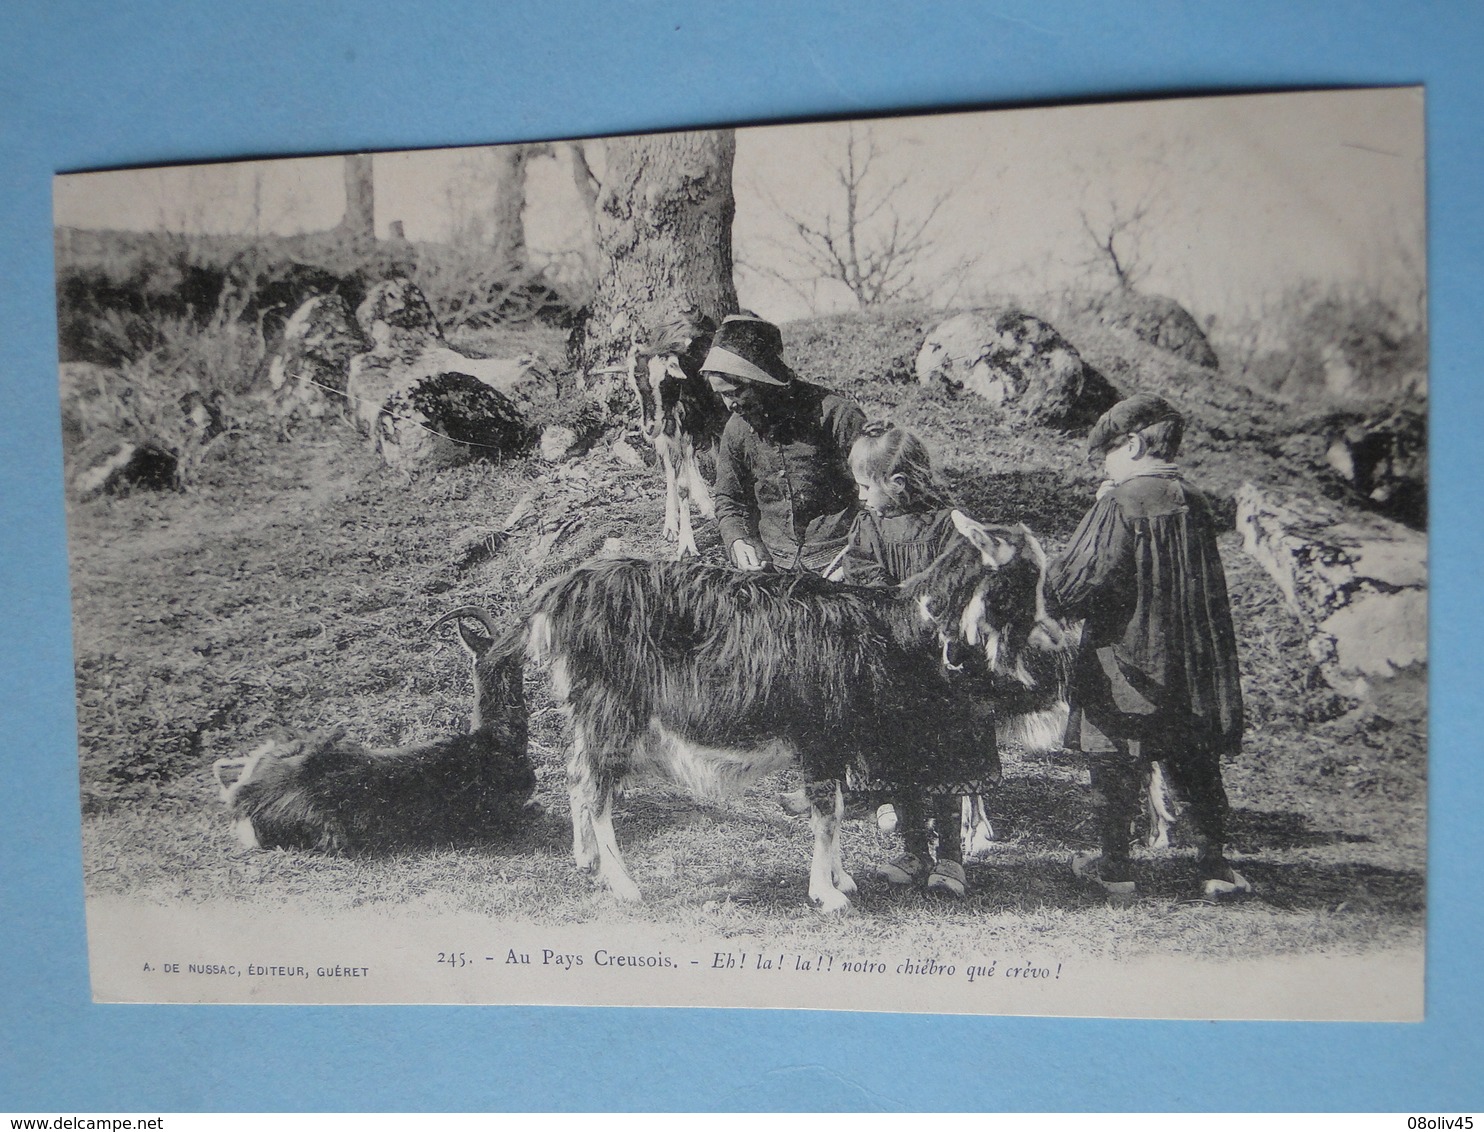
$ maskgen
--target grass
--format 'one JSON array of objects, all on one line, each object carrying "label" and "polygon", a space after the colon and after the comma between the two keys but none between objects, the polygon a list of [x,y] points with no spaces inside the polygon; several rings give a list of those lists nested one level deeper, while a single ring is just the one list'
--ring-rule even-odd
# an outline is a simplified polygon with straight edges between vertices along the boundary
[{"label": "grass", "polygon": [[[308,729],[342,722],[363,742],[398,745],[463,728],[471,695],[463,653],[423,629],[448,607],[474,601],[511,616],[531,588],[617,539],[630,553],[660,555],[661,476],[614,458],[611,435],[581,459],[554,467],[535,461],[471,465],[406,481],[385,469],[349,425],[330,417],[283,439],[268,430],[236,429],[198,470],[192,491],[73,503],[69,506],[87,891],[167,904],[224,904],[314,911],[380,908],[401,918],[466,913],[535,924],[658,923],[698,939],[756,940],[784,950],[925,956],[1024,949],[1112,960],[1162,954],[1210,958],[1362,953],[1421,945],[1425,910],[1425,701],[1416,688],[1365,714],[1315,681],[1301,634],[1271,580],[1224,535],[1251,724],[1244,753],[1227,764],[1234,860],[1258,888],[1255,900],[1219,909],[1189,903],[1196,875],[1188,846],[1144,857],[1139,875],[1147,896],[1133,909],[1111,909],[1072,882],[1065,859],[1091,842],[1085,770],[1072,761],[1006,751],[1006,783],[990,805],[1001,843],[991,863],[973,871],[971,897],[954,905],[892,891],[868,877],[869,866],[899,851],[869,820],[846,822],[846,863],[863,885],[853,916],[828,922],[806,907],[807,824],[777,807],[774,780],[725,805],[698,805],[659,786],[638,786],[625,797],[615,825],[646,904],[619,907],[571,867],[563,772],[565,731],[540,682],[533,685],[532,741],[542,812],[507,841],[358,859],[239,849],[218,805],[211,761],[247,749],[279,725]],[[1027,521],[1053,547],[1063,542],[1090,501],[1094,479],[1075,436],[1005,426],[983,402],[921,389],[908,380],[912,355],[935,316],[909,310],[871,318],[822,318],[784,328],[795,368],[930,436],[962,504],[986,519]],[[1068,326],[1065,333],[1124,391],[1132,381],[1176,395],[1193,419],[1187,461],[1196,480],[1227,494],[1245,477],[1287,482],[1309,474],[1281,445],[1287,409],[1101,327]],[[521,499],[529,512],[485,557],[466,554],[470,543],[498,531]],[[698,530],[703,553],[721,559],[713,526]],[[518,349],[555,354],[526,327]],[[505,354],[496,334],[484,332],[480,345]]]}]

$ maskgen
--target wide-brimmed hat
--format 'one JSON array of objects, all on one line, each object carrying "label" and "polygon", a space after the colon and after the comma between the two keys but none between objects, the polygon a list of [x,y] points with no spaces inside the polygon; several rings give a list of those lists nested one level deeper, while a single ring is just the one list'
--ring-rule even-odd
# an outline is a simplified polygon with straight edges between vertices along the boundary
[{"label": "wide-brimmed hat", "polygon": [[1123,437],[1155,424],[1167,421],[1183,421],[1182,415],[1168,402],[1155,394],[1139,393],[1119,402],[1100,417],[1087,437],[1087,449],[1089,456],[1102,455]]},{"label": "wide-brimmed hat", "polygon": [[724,375],[728,378],[776,386],[789,385],[794,379],[794,374],[782,361],[782,339],[778,327],[756,316],[738,314],[726,317],[717,331],[702,367],[702,373]]}]

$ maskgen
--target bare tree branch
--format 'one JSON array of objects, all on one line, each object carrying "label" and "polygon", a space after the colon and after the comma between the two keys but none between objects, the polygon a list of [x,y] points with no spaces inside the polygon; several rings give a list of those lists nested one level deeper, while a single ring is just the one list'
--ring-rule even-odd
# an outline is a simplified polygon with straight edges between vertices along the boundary
[{"label": "bare tree branch", "polygon": [[1166,212],[1167,202],[1162,189],[1162,171],[1166,163],[1162,149],[1150,162],[1148,177],[1129,204],[1127,195],[1120,199],[1111,188],[1100,200],[1100,183],[1106,175],[1083,170],[1086,188],[1082,199],[1088,204],[1079,210],[1081,225],[1090,246],[1080,264],[1087,271],[1112,274],[1114,285],[1121,289],[1137,289],[1149,275],[1151,268],[1149,260],[1151,237],[1158,218]]},{"label": "bare tree branch", "polygon": [[877,172],[884,154],[868,128],[850,126],[842,158],[832,171],[842,199],[816,216],[785,208],[766,193],[762,194],[787,223],[795,238],[788,245],[767,241],[782,252],[791,270],[752,268],[787,285],[813,308],[822,282],[845,286],[860,307],[865,307],[925,297],[919,273],[923,263],[938,247],[932,228],[950,194],[945,192],[907,211],[905,196],[910,178],[906,176],[883,182]]}]

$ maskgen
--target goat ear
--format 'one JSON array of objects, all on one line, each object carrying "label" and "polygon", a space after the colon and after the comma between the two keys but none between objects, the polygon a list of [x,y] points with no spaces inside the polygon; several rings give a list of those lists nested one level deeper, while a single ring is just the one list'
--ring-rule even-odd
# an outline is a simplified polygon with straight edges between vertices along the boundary
[{"label": "goat ear", "polygon": [[308,743],[317,736],[301,732],[287,735],[275,741],[269,750],[265,753],[265,757],[277,760],[289,759],[302,753]]},{"label": "goat ear", "polygon": [[216,760],[213,764],[213,772],[218,782],[220,790],[225,794],[240,778],[248,760],[248,756],[237,756]]},{"label": "goat ear", "polygon": [[293,747],[280,753],[279,757],[288,757],[316,750],[322,750],[340,742],[346,737],[346,724],[340,723],[327,728],[301,735]]},{"label": "goat ear", "polygon": [[1031,631],[1028,636],[1028,643],[1031,647],[1046,651],[1057,651],[1063,649],[1066,644],[1066,636],[1056,624],[1048,619],[1044,621],[1038,621]]},{"label": "goat ear", "polygon": [[959,510],[955,509],[950,512],[950,517],[956,530],[966,538],[977,545],[976,539],[985,532],[983,526]]},{"label": "goat ear", "polygon": [[1028,552],[1038,568],[1044,572],[1047,566],[1048,560],[1041,543],[1024,523],[1018,523],[1017,527],[1024,539],[1024,544]]},{"label": "goat ear", "polygon": [[960,511],[954,510],[950,515],[956,530],[980,552],[983,564],[993,569],[998,569],[1006,565],[1017,556],[1019,548],[1011,541],[991,533],[988,528],[972,519]]}]

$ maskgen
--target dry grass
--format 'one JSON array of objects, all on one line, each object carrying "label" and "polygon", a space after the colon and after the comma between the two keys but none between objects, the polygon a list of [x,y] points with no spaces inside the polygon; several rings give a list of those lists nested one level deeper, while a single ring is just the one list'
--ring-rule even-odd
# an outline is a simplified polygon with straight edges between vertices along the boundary
[{"label": "dry grass", "polygon": [[[1234,856],[1259,889],[1257,899],[1222,910],[1188,903],[1195,876],[1189,849],[1179,847],[1142,865],[1147,897],[1133,910],[1111,910],[1072,883],[1064,864],[1070,851],[1091,844],[1084,770],[1072,763],[1008,752],[1006,784],[991,804],[1002,843],[964,903],[947,905],[868,880],[868,866],[897,851],[869,820],[846,823],[846,856],[864,889],[851,918],[828,923],[806,909],[807,824],[776,806],[773,781],[724,806],[699,806],[656,787],[635,788],[624,801],[617,830],[647,904],[619,908],[570,867],[561,720],[536,684],[532,739],[544,812],[509,841],[362,860],[241,851],[230,837],[210,779],[210,762],[251,745],[278,724],[307,729],[343,721],[358,740],[392,745],[462,728],[471,694],[461,652],[423,630],[443,610],[473,600],[508,616],[532,586],[594,553],[611,537],[636,554],[660,554],[661,477],[613,458],[610,437],[582,459],[554,468],[534,462],[471,465],[406,483],[386,470],[347,425],[330,419],[281,442],[250,430],[227,437],[221,457],[202,467],[195,491],[74,504],[70,512],[87,887],[163,902],[228,902],[334,911],[376,905],[410,916],[460,911],[540,923],[657,921],[703,938],[756,938],[776,947],[933,956],[997,946],[1116,958],[1155,952],[1209,957],[1358,952],[1420,943],[1424,921],[1425,712],[1417,693],[1361,718],[1313,680],[1301,637],[1270,581],[1225,538],[1252,723],[1245,752],[1229,764]],[[1022,519],[1059,545],[1087,505],[1093,480],[1076,437],[1004,427],[977,401],[924,391],[903,380],[932,315],[908,311],[871,320],[823,319],[785,328],[795,367],[930,435],[964,504],[987,519]],[[1068,333],[1109,376],[1137,374],[1151,387],[1176,391],[1198,423],[1188,444],[1196,478],[1228,492],[1244,474],[1291,480],[1297,471],[1268,448],[1283,426],[1282,406],[1216,385],[1105,330]],[[522,498],[531,512],[483,558],[463,553],[478,537],[495,533]],[[700,532],[703,552],[720,557],[713,527]]]}]

